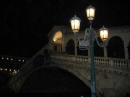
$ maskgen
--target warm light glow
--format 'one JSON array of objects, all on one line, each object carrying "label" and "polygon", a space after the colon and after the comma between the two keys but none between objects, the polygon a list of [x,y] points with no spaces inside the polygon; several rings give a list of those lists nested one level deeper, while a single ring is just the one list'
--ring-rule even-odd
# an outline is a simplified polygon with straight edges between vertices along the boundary
[{"label": "warm light glow", "polygon": [[80,21],[81,23],[80,17],[79,19],[76,15],[70,20],[71,26],[71,27],[74,33],[79,31],[80,27]]},{"label": "warm light glow", "polygon": [[78,20],[72,20],[71,23],[71,25],[73,32],[78,32],[80,28],[80,21]]},{"label": "warm light glow", "polygon": [[8,56],[7,59],[8,60],[9,60]]},{"label": "warm light glow", "polygon": [[53,38],[54,43],[61,43],[62,41],[62,33],[63,32],[60,31],[56,32]]},{"label": "warm light glow", "polygon": [[4,58],[5,57],[0,58],[3,60]]},{"label": "warm light glow", "polygon": [[18,61],[21,62],[20,58]]},{"label": "warm light glow", "polygon": [[4,69],[0,68],[1,71]]},{"label": "warm light glow", "polygon": [[103,26],[100,30],[100,37],[102,40],[103,41],[107,40],[108,38],[108,29],[104,27]]},{"label": "warm light glow", "polygon": [[8,70],[11,72],[11,69]]},{"label": "warm light glow", "polygon": [[5,71],[7,71],[7,68],[5,68]]},{"label": "warm light glow", "polygon": [[14,68],[13,73],[14,75],[18,73],[17,72]]},{"label": "warm light glow", "polygon": [[94,7],[90,5],[86,10],[86,12],[88,20],[92,21],[94,19],[95,15],[95,8]]},{"label": "warm light glow", "polygon": [[53,41],[55,42],[56,41],[53,37]]}]

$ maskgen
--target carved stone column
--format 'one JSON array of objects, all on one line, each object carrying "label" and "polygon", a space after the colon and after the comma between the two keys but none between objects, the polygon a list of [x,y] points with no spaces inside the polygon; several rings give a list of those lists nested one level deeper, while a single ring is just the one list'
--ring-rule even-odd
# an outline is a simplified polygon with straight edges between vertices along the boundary
[{"label": "carved stone column", "polygon": [[104,57],[107,57],[107,47],[104,47]]},{"label": "carved stone column", "polygon": [[124,41],[124,47],[125,59],[128,59],[129,58],[128,51],[128,42],[126,41]]}]

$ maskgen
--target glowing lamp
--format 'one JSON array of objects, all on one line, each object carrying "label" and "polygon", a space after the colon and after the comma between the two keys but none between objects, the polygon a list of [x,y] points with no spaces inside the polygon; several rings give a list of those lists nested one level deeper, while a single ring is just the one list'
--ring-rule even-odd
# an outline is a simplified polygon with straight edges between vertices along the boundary
[{"label": "glowing lamp", "polygon": [[108,38],[108,29],[103,26],[100,30],[100,37],[102,40],[103,41],[107,40]]},{"label": "glowing lamp", "polygon": [[90,7],[89,5],[86,9],[86,13],[88,20],[92,21],[94,19],[95,15],[95,8],[94,7],[90,5]]},{"label": "glowing lamp", "polygon": [[75,14],[75,16],[71,18],[70,23],[71,23],[71,27],[74,33],[79,31],[80,27],[80,22],[81,22],[80,18],[78,18]]}]

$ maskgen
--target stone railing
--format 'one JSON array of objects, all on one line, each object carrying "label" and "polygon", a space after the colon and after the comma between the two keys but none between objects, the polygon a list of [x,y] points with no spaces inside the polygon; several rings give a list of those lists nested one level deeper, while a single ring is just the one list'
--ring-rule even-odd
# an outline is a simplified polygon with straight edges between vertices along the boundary
[{"label": "stone railing", "polygon": [[98,57],[93,58],[96,59],[94,61],[96,65],[102,65],[100,66],[105,65],[107,67],[119,68],[124,69],[130,69],[130,60],[123,59],[115,58],[110,58]]},{"label": "stone railing", "polygon": [[[99,57],[95,57],[94,59],[95,67],[108,69],[108,70],[112,69],[117,70],[125,70],[130,71],[130,60],[115,58],[111,58]],[[89,56],[76,56],[76,57],[72,55],[63,55],[57,54],[59,55],[54,55],[50,56],[53,57],[51,58],[55,60],[56,59],[60,61],[61,60],[64,62],[80,63],[82,63],[80,65],[85,63],[89,63],[87,64],[90,65],[90,58],[87,57]]]}]

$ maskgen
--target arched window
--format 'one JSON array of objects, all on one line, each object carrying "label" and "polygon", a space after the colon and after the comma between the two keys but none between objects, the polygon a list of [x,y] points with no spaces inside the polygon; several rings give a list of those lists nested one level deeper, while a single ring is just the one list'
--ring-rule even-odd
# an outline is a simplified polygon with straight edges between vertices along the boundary
[{"label": "arched window", "polygon": [[120,37],[116,36],[114,37],[112,37],[109,41],[107,48],[108,57],[119,58],[125,58],[124,51],[124,43],[122,39]]},{"label": "arched window", "polygon": [[69,54],[73,54],[74,56],[75,46],[74,39],[73,41],[72,39],[68,41],[66,47],[66,53]]}]

